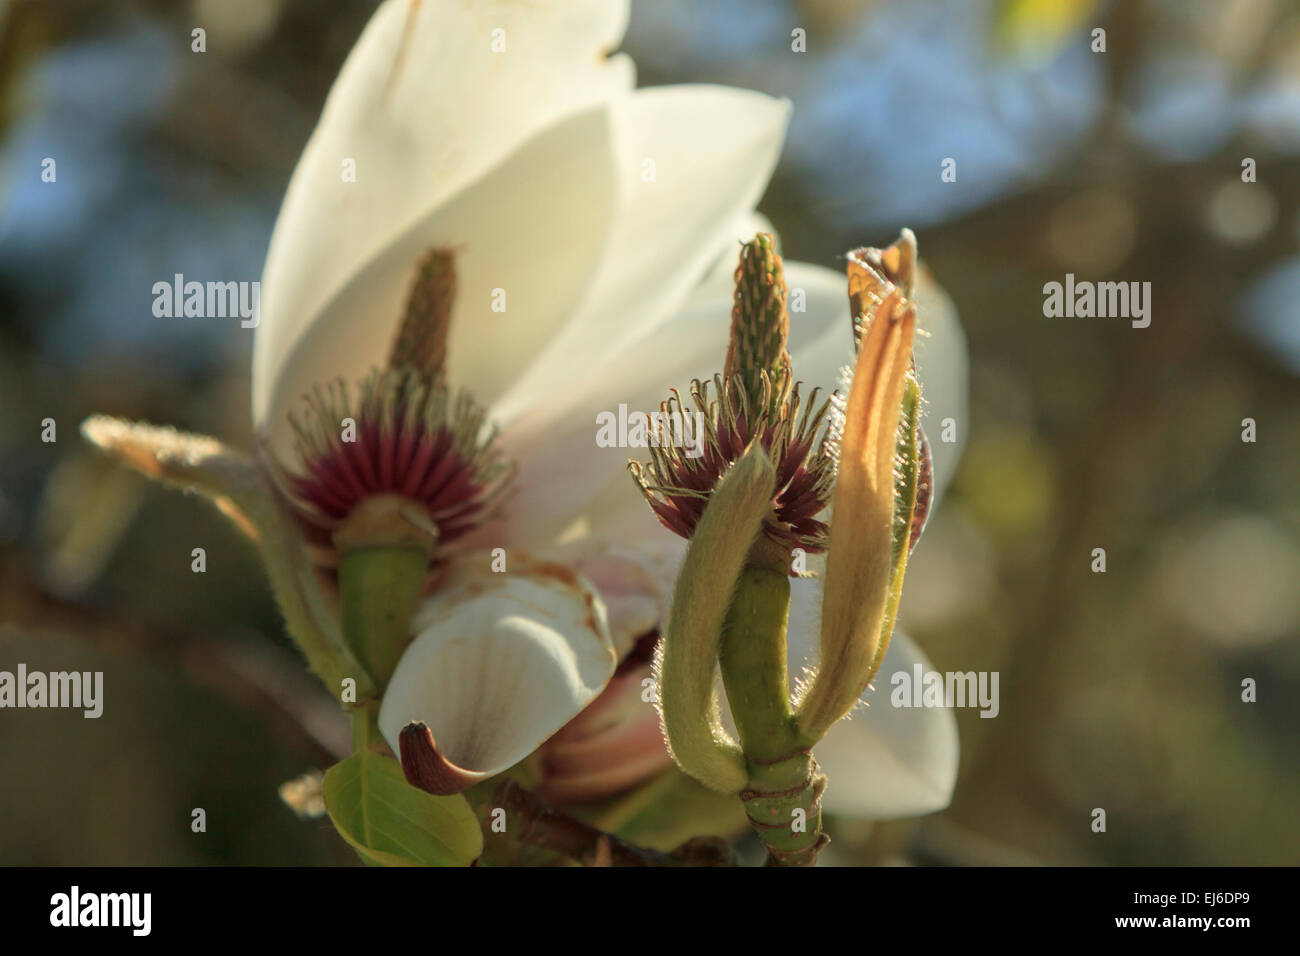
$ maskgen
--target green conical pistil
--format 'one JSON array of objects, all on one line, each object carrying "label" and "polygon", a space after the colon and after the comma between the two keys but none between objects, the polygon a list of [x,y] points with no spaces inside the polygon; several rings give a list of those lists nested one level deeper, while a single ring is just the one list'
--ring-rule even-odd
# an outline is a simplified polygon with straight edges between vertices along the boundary
[{"label": "green conical pistil", "polygon": [[730,341],[724,369],[724,380],[729,381],[738,376],[752,407],[766,406],[768,412],[778,405],[782,382],[789,377],[791,368],[788,350],[789,319],[786,304],[787,290],[780,256],[776,252],[774,239],[770,234],[761,233],[743,246],[736,272]]}]

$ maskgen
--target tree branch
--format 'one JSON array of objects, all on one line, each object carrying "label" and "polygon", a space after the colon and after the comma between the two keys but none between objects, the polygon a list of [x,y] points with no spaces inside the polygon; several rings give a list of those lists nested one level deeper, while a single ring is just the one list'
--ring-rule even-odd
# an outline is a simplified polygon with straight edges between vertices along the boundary
[{"label": "tree branch", "polygon": [[586,866],[735,866],[729,845],[721,837],[695,837],[667,853],[637,846],[589,825],[554,808],[512,779],[508,779],[497,788],[493,795],[492,806],[505,809],[513,835],[518,841],[556,852]]}]

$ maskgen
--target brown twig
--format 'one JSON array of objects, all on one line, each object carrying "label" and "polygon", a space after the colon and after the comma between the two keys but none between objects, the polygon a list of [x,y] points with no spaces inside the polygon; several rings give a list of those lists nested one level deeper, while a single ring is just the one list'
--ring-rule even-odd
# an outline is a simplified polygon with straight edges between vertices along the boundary
[{"label": "brown twig", "polygon": [[128,614],[111,609],[96,609],[48,592],[24,564],[9,554],[0,553],[0,628],[9,627],[19,632],[72,634],[99,647],[140,653],[152,660],[172,662],[190,680],[261,716],[314,761],[335,762],[351,752],[347,720],[333,699],[303,667],[295,655],[266,640],[236,633],[208,636],[149,626]]},{"label": "brown twig", "polygon": [[552,807],[539,797],[513,780],[506,780],[494,792],[492,806],[506,810],[506,816],[510,823],[509,833],[518,841],[559,853],[585,866],[735,866],[729,845],[719,837],[694,837],[668,853],[637,846],[574,818]]}]

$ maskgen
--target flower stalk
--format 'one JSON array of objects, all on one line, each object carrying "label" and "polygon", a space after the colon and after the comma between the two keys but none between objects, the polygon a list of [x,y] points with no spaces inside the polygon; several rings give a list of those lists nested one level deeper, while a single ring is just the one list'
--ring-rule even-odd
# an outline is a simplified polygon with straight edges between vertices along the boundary
[{"label": "flower stalk", "polygon": [[381,691],[385,687],[410,639],[410,622],[436,547],[438,531],[419,504],[394,495],[368,497],[352,512],[332,538],[339,554],[338,574],[343,636]]},{"label": "flower stalk", "polygon": [[720,657],[721,671],[746,762],[747,784],[739,795],[751,824],[769,850],[769,865],[810,866],[828,839],[821,831],[820,797],[826,778],[819,773],[810,748],[801,743],[790,704],[787,671],[786,625],[789,605],[789,578],[785,573],[750,565],[740,573],[725,624]]},{"label": "flower stalk", "polygon": [[[794,720],[788,681],[786,631],[794,547],[817,551],[826,528],[813,517],[824,509],[832,489],[832,461],[818,438],[827,410],[799,412],[798,388],[792,383],[783,269],[771,235],[761,234],[742,248],[737,270],[730,343],[716,405],[697,400],[710,414],[712,452],[691,471],[663,458],[653,461],[652,472],[661,482],[655,486],[632,470],[653,509],[668,526],[691,538],[661,649],[660,685],[665,734],[678,765],[709,786],[737,794],[754,829],[769,850],[769,865],[811,865],[828,839],[821,831],[820,795],[826,783]],[[713,684],[719,669],[740,742],[731,741],[718,724]],[[675,488],[661,480],[676,475]],[[683,490],[694,488],[694,502]]]}]

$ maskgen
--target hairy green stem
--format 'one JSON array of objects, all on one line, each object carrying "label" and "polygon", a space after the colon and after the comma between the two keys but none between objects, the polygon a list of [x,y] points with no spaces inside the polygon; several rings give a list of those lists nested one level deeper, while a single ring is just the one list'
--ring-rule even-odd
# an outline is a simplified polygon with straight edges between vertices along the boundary
[{"label": "hairy green stem", "polygon": [[769,850],[768,865],[811,866],[828,839],[821,831],[820,797],[825,784],[810,750],[801,744],[791,708],[787,672],[786,626],[789,603],[789,578],[783,573],[768,568],[746,567],[739,576],[724,628],[719,658],[729,704],[740,737],[748,775],[747,785],[739,795],[753,828]]},{"label": "hairy green stem", "polygon": [[428,570],[428,555],[419,548],[378,546],[359,548],[341,553],[338,573],[340,590],[344,638],[382,693],[411,637],[410,624],[415,605]]}]

